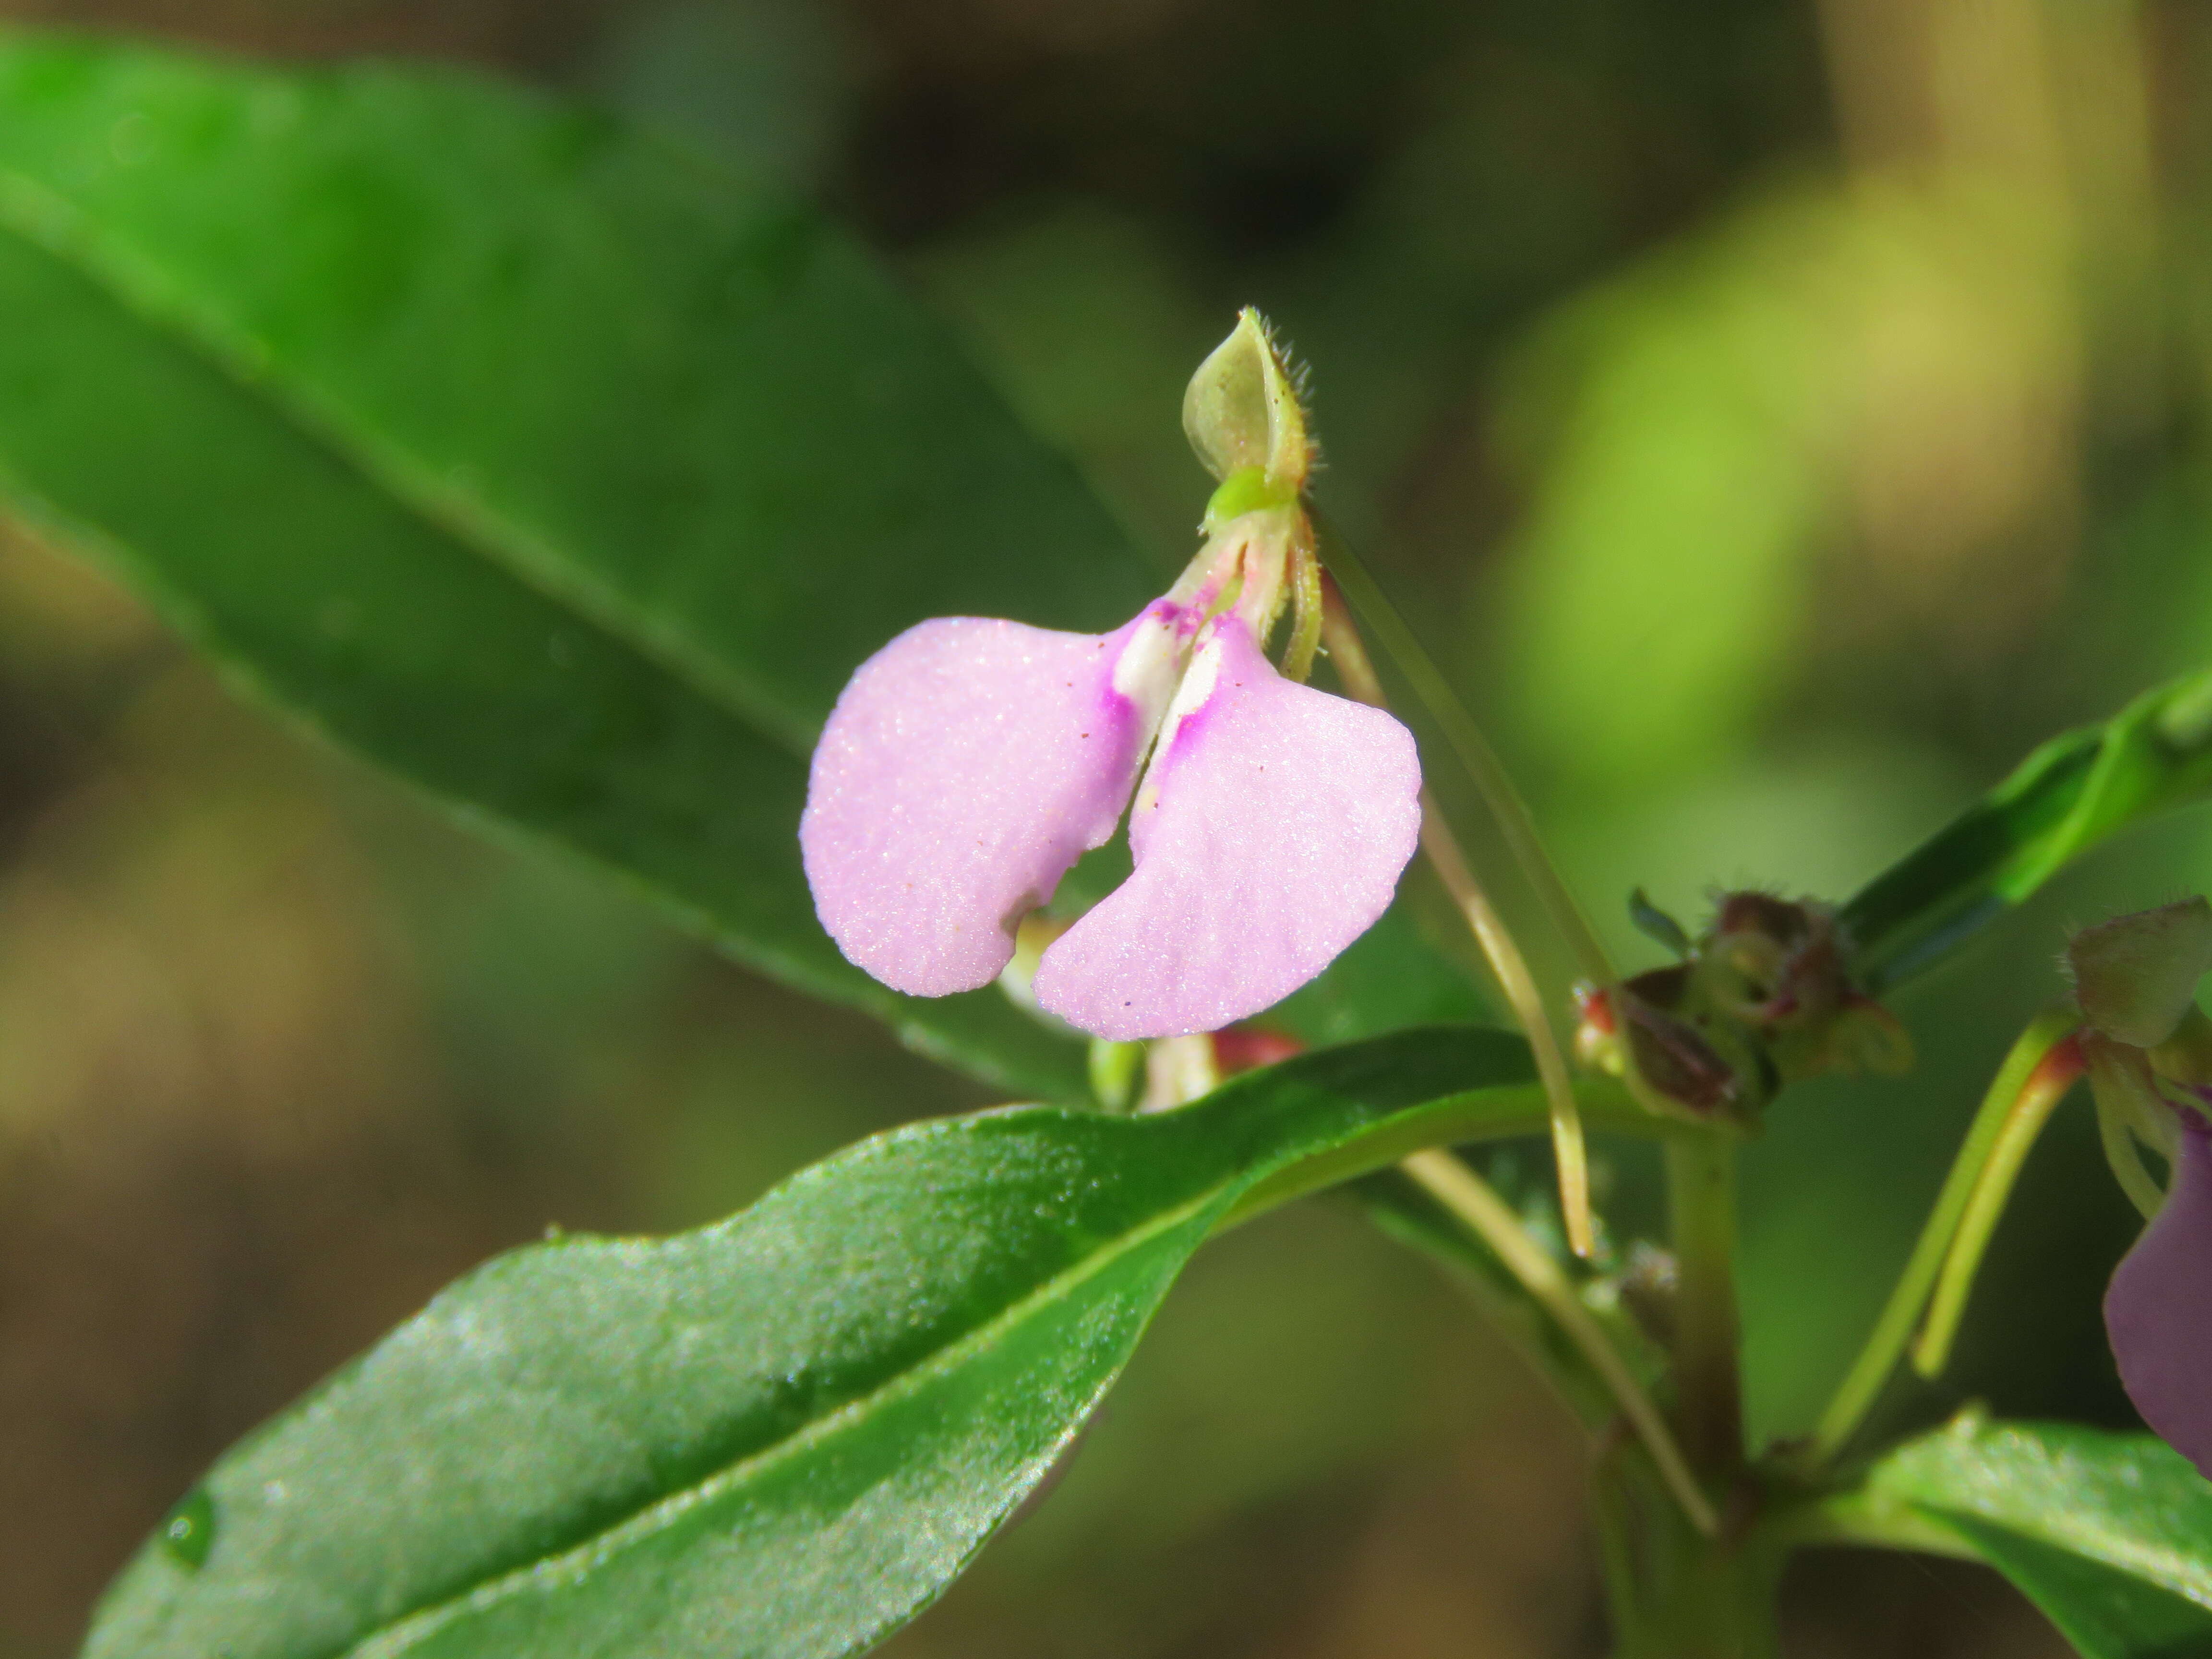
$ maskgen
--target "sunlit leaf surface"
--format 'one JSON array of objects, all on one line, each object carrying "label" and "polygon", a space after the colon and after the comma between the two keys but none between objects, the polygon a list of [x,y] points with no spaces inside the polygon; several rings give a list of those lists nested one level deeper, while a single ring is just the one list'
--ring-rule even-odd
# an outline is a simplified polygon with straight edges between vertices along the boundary
[{"label": "sunlit leaf surface", "polygon": [[2148,1435],[2120,1435],[2064,1425],[1993,1424],[1970,1417],[1893,1451],[1870,1474],[1869,1489],[1881,1499],[1907,1504],[1949,1528],[2030,1597],[2089,1659],[2177,1659],[2212,1651],[2212,1485],[2166,1444]]},{"label": "sunlit leaf surface", "polygon": [[830,1655],[858,1651],[930,1600],[1049,1467],[1119,1370],[1182,1263],[1216,1225],[1317,1181],[1375,1167],[1413,1143],[1536,1130],[1543,1115],[1524,1044],[1507,1034],[1468,1029],[1404,1033],[1255,1072],[1185,1111],[1133,1119],[1031,1107],[912,1126],[866,1142],[801,1174],[730,1222],[664,1241],[570,1237],[513,1252],[461,1281],[331,1382],[224,1458],[118,1582],[98,1615],[87,1659],[328,1659],[328,1656]]}]

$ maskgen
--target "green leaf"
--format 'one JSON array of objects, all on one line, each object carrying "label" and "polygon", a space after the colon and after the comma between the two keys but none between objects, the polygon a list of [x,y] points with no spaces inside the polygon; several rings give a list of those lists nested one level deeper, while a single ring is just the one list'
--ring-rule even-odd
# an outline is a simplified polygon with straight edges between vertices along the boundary
[{"label": "green leaf", "polygon": [[125,305],[268,400],[416,512],[775,736],[804,750],[853,666],[898,630],[929,615],[995,611],[1048,626],[1106,629],[1135,613],[1157,586],[1072,468],[1021,430],[975,373],[854,241],[811,213],[611,118],[448,70],[374,67],[283,72],[42,35],[0,36],[0,226],[69,260]]},{"label": "green leaf", "polygon": [[[1083,1091],[1081,1053],[986,991],[932,1004],[895,996],[846,963],[816,925],[793,840],[811,739],[851,669],[897,631],[929,615],[984,613],[1086,630],[1118,626],[1161,585],[1069,466],[1021,429],[975,372],[849,237],[698,158],[605,118],[447,70],[276,70],[9,31],[0,49],[0,477],[30,512],[106,560],[249,688],[485,822],[554,841],[621,873],[746,963],[889,1020],[909,1043],[1012,1091],[1073,1099]],[[1288,1018],[1309,1035],[1339,1038],[1473,1008],[1460,976],[1407,931],[1409,948],[1361,952]]]},{"label": "green leaf", "polygon": [[28,245],[0,234],[0,312],[39,325],[0,330],[0,469],[19,497],[80,544],[95,547],[240,683],[493,825],[521,825],[614,869],[742,959],[805,989],[864,1007],[891,1022],[907,1041],[1012,1090],[1072,1098],[1081,1091],[1080,1051],[1044,1032],[992,989],[930,1004],[898,997],[845,963],[815,921],[792,836],[805,782],[801,761],[635,649],[580,618],[399,504],[234,382],[115,307],[78,274]]},{"label": "green leaf", "polygon": [[1151,584],[1072,471],[1022,434],[975,376],[848,240],[649,139],[464,76],[373,69],[289,76],[79,43],[7,37],[0,64],[0,470],[33,514],[92,546],[251,689],[492,823],[518,825],[617,870],[744,960],[804,988],[878,1013],[915,1046],[1011,1091],[1069,1099],[1083,1092],[1081,1054],[988,990],[933,1004],[896,996],[845,963],[816,924],[793,841],[810,734],[852,665],[897,629],[929,613],[968,608],[1100,627],[1134,611]]},{"label": "green leaf", "polygon": [[2088,1659],[2176,1659],[2212,1652],[2212,1486],[2179,1454],[2148,1434],[2117,1434],[2064,1425],[1996,1424],[1972,1415],[1889,1453],[1868,1475],[1865,1497],[1877,1504],[1900,1504],[1942,1526],[2026,1593]]},{"label": "green leaf", "polygon": [[1207,1234],[1237,1216],[1437,1140],[1541,1132],[1545,1111],[1523,1042],[1502,1032],[1462,1029],[1407,1032],[1246,1075],[1186,1110],[1133,1119],[1031,1106],[906,1127],[805,1171],[730,1222],[663,1241],[573,1237],[516,1250],[461,1280],[356,1363],[228,1455],[124,1573],[97,1613],[87,1659],[385,1659],[560,1654],[823,1656],[859,1651],[932,1600],[1060,1455],[1121,1367],[1176,1272]]},{"label": "green leaf", "polygon": [[2212,670],[2184,677],[2143,695],[2108,721],[2068,732],[2044,744],[1984,799],[1850,899],[1838,917],[1853,946],[1850,970],[1866,989],[1877,994],[1924,969],[2004,909],[2024,901],[2069,861],[2136,822],[2197,799],[2212,789]]}]

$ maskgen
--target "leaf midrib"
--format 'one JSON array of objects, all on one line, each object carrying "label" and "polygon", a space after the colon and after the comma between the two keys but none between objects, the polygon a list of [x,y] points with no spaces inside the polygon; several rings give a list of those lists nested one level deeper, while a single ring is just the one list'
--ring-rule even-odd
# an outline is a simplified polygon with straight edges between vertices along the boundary
[{"label": "leaf midrib", "polygon": [[735,1491],[752,1479],[907,1398],[966,1363],[975,1354],[1041,1310],[1064,1298],[1148,1242],[1202,1214],[1210,1205],[1224,1206],[1263,1170],[1247,1170],[1215,1183],[1186,1202],[1157,1215],[1048,1278],[993,1316],[860,1396],[691,1484],[660,1497],[562,1550],[508,1569],[459,1595],[410,1611],[331,1654],[329,1659],[391,1659],[461,1619],[487,1612],[514,1595],[556,1577],[580,1579],[631,1546],[649,1539],[690,1511]]},{"label": "leaf midrib", "polygon": [[127,313],[222,374],[242,394],[271,410],[303,438],[349,466],[391,501],[526,588],[609,636],[715,708],[803,763],[810,757],[819,727],[784,714],[732,665],[684,644],[591,571],[478,498],[465,496],[439,483],[428,465],[414,460],[402,444],[380,441],[350,416],[338,399],[318,394],[244,336],[198,308],[159,261],[144,255],[62,193],[14,167],[0,167],[0,228],[66,264]]}]

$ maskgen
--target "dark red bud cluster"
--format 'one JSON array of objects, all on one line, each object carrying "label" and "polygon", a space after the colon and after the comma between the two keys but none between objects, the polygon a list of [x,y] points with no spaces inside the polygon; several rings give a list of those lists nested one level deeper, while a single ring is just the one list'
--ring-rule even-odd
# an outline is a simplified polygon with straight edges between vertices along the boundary
[{"label": "dark red bud cluster", "polygon": [[1577,1051],[1601,1068],[1619,1073],[1631,1061],[1650,1093],[1695,1116],[1753,1120],[1782,1085],[1826,1072],[1901,1072],[1911,1063],[1911,1041],[1889,1012],[1851,985],[1844,967],[1845,954],[1830,906],[1747,890],[1722,896],[1712,921],[1678,962],[1584,994]]}]

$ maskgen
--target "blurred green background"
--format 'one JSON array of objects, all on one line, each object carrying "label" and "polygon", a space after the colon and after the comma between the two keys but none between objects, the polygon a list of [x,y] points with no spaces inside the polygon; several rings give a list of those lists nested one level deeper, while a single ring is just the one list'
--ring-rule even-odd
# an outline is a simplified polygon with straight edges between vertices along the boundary
[{"label": "blurred green background", "polygon": [[[2212,653],[2212,15],[2188,0],[0,0],[0,15],[303,58],[374,52],[475,62],[624,107],[851,218],[969,344],[1013,404],[1074,455],[1166,570],[1183,557],[1206,489],[1176,424],[1182,381],[1244,301],[1268,309],[1311,368],[1328,466],[1322,493],[1493,726],[1583,896],[1638,964],[1621,900],[1634,882],[1691,916],[1716,882],[1840,898],[2048,735]],[[0,526],[0,1659],[69,1654],[98,1587],[210,1456],[477,1260],[548,1227],[665,1231],[726,1213],[799,1164],[884,1124],[988,1103],[853,1015],[812,1006],[714,960],[586,876],[468,839],[398,787],[238,706],[130,600],[21,530]],[[1603,1651],[1571,1426],[1432,1275],[1326,1201],[1270,1218],[1202,1256],[1059,1490],[890,1650],[901,1656],[1554,1656]],[[1900,1000],[1924,1059],[1903,1085],[1818,1084],[1788,1097],[1748,1159],[1743,1256],[1754,1433],[1802,1431],[1871,1320],[1987,1074],[2055,977],[2063,926],[2212,885],[2212,815],[2197,813],[2110,849]],[[1942,1389],[1899,1389],[1891,1420],[1923,1422],[1975,1395],[2002,1412],[2124,1423],[2096,1298],[2133,1225],[2075,1109],[2036,1152]],[[1796,1656],[2062,1654],[2039,1619],[1977,1570],[1839,1553],[1802,1565],[1786,1597]]]}]

